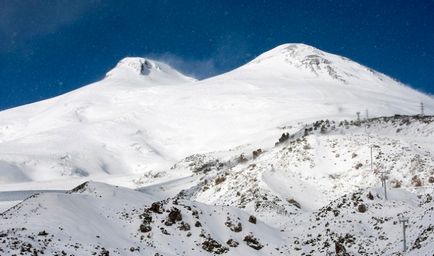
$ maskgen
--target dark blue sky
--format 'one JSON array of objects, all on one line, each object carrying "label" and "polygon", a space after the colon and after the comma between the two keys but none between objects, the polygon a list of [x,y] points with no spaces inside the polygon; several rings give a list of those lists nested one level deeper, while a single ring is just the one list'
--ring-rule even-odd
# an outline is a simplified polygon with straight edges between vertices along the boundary
[{"label": "dark blue sky", "polygon": [[264,51],[286,42],[302,42],[330,52],[340,54],[387,74],[422,91],[434,94],[434,0],[428,0],[382,0],[375,1],[345,0],[315,1],[311,0],[295,1],[286,0],[278,1],[233,0],[221,1],[192,0],[188,1],[113,1],[70,1],[0,0],[0,110],[40,100],[64,93],[99,79],[124,56],[146,56],[165,61],[187,74],[202,78],[225,72],[243,64]]}]

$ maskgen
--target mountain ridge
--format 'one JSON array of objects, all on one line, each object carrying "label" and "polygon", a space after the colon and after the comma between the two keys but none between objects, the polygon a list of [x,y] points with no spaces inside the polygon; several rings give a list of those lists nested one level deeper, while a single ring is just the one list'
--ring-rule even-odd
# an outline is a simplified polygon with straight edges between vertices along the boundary
[{"label": "mountain ridge", "polygon": [[[278,136],[282,126],[295,126],[315,120],[326,119],[355,119],[358,111],[363,119],[367,111],[368,117],[399,114],[417,114],[420,110],[420,102],[424,102],[426,114],[434,113],[434,99],[388,79],[380,80],[362,66],[339,56],[326,53],[310,46],[289,44],[280,46],[264,53],[275,57],[277,61],[264,60],[260,57],[241,67],[225,74],[199,81],[193,81],[163,63],[142,58],[125,58],[111,72],[108,78],[52,99],[29,105],[0,112],[0,160],[9,171],[1,179],[4,183],[34,180],[45,180],[78,177],[132,174],[165,169],[189,155],[214,151],[223,151],[241,146],[266,148],[272,146],[270,138]],[[337,70],[355,69],[357,74],[371,75],[368,80],[351,78],[346,80],[348,84],[330,76],[326,66],[335,63],[335,58],[349,66],[337,65]],[[285,55],[297,50],[303,52],[295,65],[288,65]],[[327,60],[317,63],[314,57],[312,64],[305,66],[302,61],[313,52]],[[9,175],[20,170],[16,177]]]},{"label": "mountain ridge", "polygon": [[154,84],[161,85],[166,85],[187,83],[196,81],[196,79],[187,76],[182,74],[170,66],[164,63],[154,60],[148,58],[132,57],[126,57],[119,61],[117,65],[111,70],[107,73],[103,81],[116,79],[125,82],[126,78],[131,79],[141,77],[143,81],[138,80],[134,82],[143,83],[141,82],[145,81],[150,85]]}]

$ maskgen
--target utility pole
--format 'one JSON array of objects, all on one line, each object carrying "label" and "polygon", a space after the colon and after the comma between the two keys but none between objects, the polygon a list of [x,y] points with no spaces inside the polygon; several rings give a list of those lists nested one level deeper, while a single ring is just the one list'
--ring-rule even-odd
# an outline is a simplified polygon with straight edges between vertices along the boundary
[{"label": "utility pole", "polygon": [[[373,150],[374,146],[376,148],[380,147],[379,146],[371,144],[370,147],[370,161],[371,173],[374,173],[373,166]],[[369,135],[368,138],[369,140]]]},{"label": "utility pole", "polygon": [[[369,121],[368,123],[369,116],[368,109],[366,109],[366,118],[365,127],[365,131],[367,135],[367,142],[369,145],[370,141],[370,136],[368,130]],[[371,170],[372,172],[372,167]]]},{"label": "utility pole", "polygon": [[369,145],[370,141],[370,135],[368,131],[367,126],[365,126],[365,131],[367,135],[367,142]]},{"label": "utility pole", "polygon": [[406,241],[406,229],[408,226],[407,224],[409,220],[408,217],[401,216],[400,218],[399,216],[399,222],[403,224],[403,252],[406,252],[407,248]]},{"label": "utility pole", "polygon": [[[383,189],[384,189],[385,199],[385,200],[389,199],[387,197],[387,183],[388,175],[387,177],[388,172],[386,171],[380,171],[379,173],[381,174],[380,178]],[[370,148],[370,163],[371,173],[374,173],[373,166],[373,149],[374,147],[378,148],[380,146],[375,145],[371,145]]]},{"label": "utility pole", "polygon": [[384,171],[379,172],[381,173],[381,177],[382,185],[384,189],[385,199],[385,200],[389,199],[387,197],[387,183],[388,175],[387,177],[388,172]]},{"label": "utility pole", "polygon": [[357,123],[360,124],[360,112],[356,112],[357,116]]},{"label": "utility pole", "polygon": [[[373,145],[371,145],[370,148],[370,165],[371,173],[373,173]],[[369,134],[368,136],[368,141],[369,139]]]},{"label": "utility pole", "polygon": [[421,112],[420,114],[423,118],[424,114],[424,104],[422,101],[420,104],[420,110]]}]

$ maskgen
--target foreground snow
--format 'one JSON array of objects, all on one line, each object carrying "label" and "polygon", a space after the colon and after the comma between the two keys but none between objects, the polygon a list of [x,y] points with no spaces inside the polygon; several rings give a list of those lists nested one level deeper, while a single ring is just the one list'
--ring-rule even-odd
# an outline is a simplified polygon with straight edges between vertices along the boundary
[{"label": "foreground snow", "polygon": [[[420,194],[413,193],[400,189],[390,191],[390,199],[384,202],[381,189],[362,190],[345,195],[317,210],[298,213],[290,217],[280,215],[281,226],[277,227],[271,226],[254,216],[234,207],[209,205],[181,199],[177,197],[157,202],[150,196],[133,190],[110,186],[100,183],[89,182],[68,193],[50,193],[34,195],[1,215],[2,230],[0,234],[1,243],[0,248],[1,255],[10,255],[18,253],[60,255],[64,254],[81,255],[155,255],[203,255],[207,253],[216,254],[239,255],[243,254],[256,255],[323,255],[327,252],[345,252],[349,255],[391,255],[402,251],[401,226],[397,219],[402,215],[410,216],[410,225],[407,232],[409,250],[407,255],[431,255],[434,248],[434,226],[432,188],[422,190]],[[364,211],[359,210],[361,205],[365,206]]]}]

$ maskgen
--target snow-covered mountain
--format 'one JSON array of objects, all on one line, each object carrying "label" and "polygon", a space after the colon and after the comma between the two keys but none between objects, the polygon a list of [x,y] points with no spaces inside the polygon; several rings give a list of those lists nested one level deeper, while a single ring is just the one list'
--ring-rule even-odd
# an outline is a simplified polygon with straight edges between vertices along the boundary
[{"label": "snow-covered mountain", "polygon": [[144,86],[145,84],[149,86],[178,84],[197,81],[195,79],[186,76],[175,70],[168,65],[164,63],[152,60],[140,58],[128,57],[122,60],[110,71],[106,75],[105,79],[122,86],[130,85],[131,86]]},{"label": "snow-covered mountain", "polygon": [[[241,67],[225,74],[199,81],[183,75],[164,63],[144,58],[125,58],[100,81],[52,99],[0,112],[0,211],[20,203],[0,215],[0,254],[31,253],[90,255],[202,255],[206,254],[251,255],[323,255],[327,253],[342,255],[399,255],[402,246],[400,216],[411,217],[408,232],[409,255],[432,255],[434,238],[432,193],[434,188],[434,117],[434,99],[379,73],[345,58],[302,44],[285,44],[268,51]],[[380,185],[380,171],[387,171],[388,201]],[[418,116],[423,101],[426,116]]]},{"label": "snow-covered mountain", "polygon": [[354,119],[358,111],[364,116],[367,110],[370,116],[419,113],[420,102],[424,102],[427,113],[434,113],[434,100],[429,97],[378,73],[342,57],[327,53],[306,45],[298,44],[286,44],[270,50],[249,63],[229,73],[201,81],[196,81],[179,73],[163,63],[141,58],[125,58],[101,81],[52,99],[5,111],[0,113],[0,164],[5,171],[0,176],[2,183],[57,179],[66,176],[84,176],[138,173],[167,168],[188,155],[220,150],[227,150],[242,145],[250,144],[263,147],[271,145],[262,142],[278,136],[282,126],[326,118],[341,119]]}]

